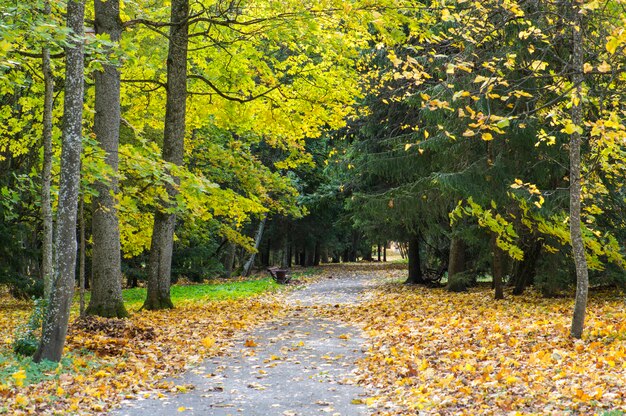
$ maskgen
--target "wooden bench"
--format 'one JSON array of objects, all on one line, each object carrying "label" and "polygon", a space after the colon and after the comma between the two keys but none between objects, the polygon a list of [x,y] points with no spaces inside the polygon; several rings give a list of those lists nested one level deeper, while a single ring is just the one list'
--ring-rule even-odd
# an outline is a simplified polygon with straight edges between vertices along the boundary
[{"label": "wooden bench", "polygon": [[287,270],[279,268],[280,267],[271,267],[267,269],[267,270],[275,281],[279,284],[286,284],[290,282],[291,280],[291,276],[287,275]]},{"label": "wooden bench", "polygon": [[447,265],[444,264],[438,269],[427,268],[423,273],[422,278],[426,281],[428,285],[432,285],[439,286],[444,275],[447,270]]}]

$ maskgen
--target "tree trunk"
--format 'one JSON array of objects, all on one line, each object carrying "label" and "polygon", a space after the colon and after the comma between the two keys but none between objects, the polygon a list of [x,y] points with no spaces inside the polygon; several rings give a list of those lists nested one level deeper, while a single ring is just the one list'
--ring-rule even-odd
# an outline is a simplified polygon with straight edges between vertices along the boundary
[{"label": "tree trunk", "polygon": [[[189,10],[189,0],[172,0],[171,5],[171,22],[167,63],[167,92],[163,152],[162,156],[164,160],[179,166],[183,164],[187,87],[188,14]],[[159,210],[155,214],[152,240],[148,268],[148,279],[147,296],[143,308],[150,310],[173,308],[170,296],[171,268],[174,232],[176,219],[175,214],[169,213]],[[171,205],[175,199],[177,192],[176,188],[168,184],[166,186]]]},{"label": "tree trunk", "polygon": [[79,247],[79,314],[81,317],[85,316],[85,264],[86,254],[85,256],[86,244],[84,206],[84,195],[80,195],[79,208],[79,234],[80,238]]},{"label": "tree trunk", "polygon": [[457,237],[452,237],[450,244],[450,250],[448,268],[448,279],[453,276],[466,270],[466,248],[465,243],[462,239]]},{"label": "tree trunk", "polygon": [[236,252],[236,244],[232,242],[228,242],[226,251],[223,258],[224,271],[223,278],[231,278],[232,276]]},{"label": "tree trunk", "polygon": [[[95,71],[95,104],[94,131],[99,145],[106,153],[105,163],[110,167],[112,175],[107,182],[96,182],[94,186],[98,194],[93,199],[92,235],[93,241],[92,268],[92,286],[90,302],[86,311],[87,315],[121,318],[129,316],[122,299],[121,273],[121,256],[119,222],[116,207],[116,196],[118,189],[118,156],[120,121],[120,72],[114,65],[104,64],[103,71]],[[119,0],[94,0],[96,33],[109,35],[112,42],[119,42],[122,30],[122,26],[119,14]]]},{"label": "tree trunk", "polygon": [[515,264],[512,282],[514,287],[513,291],[513,295],[522,295],[526,287],[527,287],[533,283],[536,272],[536,266],[541,250],[541,243],[531,240],[530,247],[525,251],[523,260]]},{"label": "tree trunk", "polygon": [[315,246],[314,253],[313,266],[317,267],[318,266],[320,265],[322,256],[321,253],[322,250],[321,245],[319,241],[316,241]]},{"label": "tree trunk", "polygon": [[42,327],[42,336],[40,344],[33,358],[36,363],[45,360],[58,362],[61,358],[68,328],[70,307],[74,291],[77,244],[76,237],[77,209],[80,173],[80,159],[82,148],[82,119],[84,88],[84,55],[83,50],[84,0],[67,2],[67,26],[77,38],[72,39],[66,48],[66,62],[63,140],[59,186],[59,198],[56,239],[56,252],[57,266],[44,321]]},{"label": "tree trunk", "polygon": [[[44,79],[45,92],[44,96],[43,127],[43,152],[42,183],[41,195],[42,203],[43,230],[42,247],[42,273],[44,285],[44,299],[49,299],[54,274],[53,251],[53,217],[51,203],[51,180],[52,158],[52,116],[54,100],[54,77],[52,71],[50,53],[49,48],[45,47],[42,52],[42,64]],[[51,13],[50,1],[47,0],[44,5],[44,14],[49,17]]]},{"label": "tree trunk", "polygon": [[379,242],[377,245],[377,261],[380,262],[381,262],[381,258],[382,252],[381,244]]},{"label": "tree trunk", "polygon": [[418,235],[411,238],[408,244],[408,278],[404,283],[411,284],[422,284],[426,283],[422,276],[420,254],[419,239]]},{"label": "tree trunk", "polygon": [[305,253],[304,265],[307,267],[311,267],[314,266],[315,260],[315,246],[311,247],[308,247]]},{"label": "tree trunk", "polygon": [[504,252],[497,245],[497,238],[496,234],[493,234],[491,243],[492,247],[492,271],[493,287],[495,291],[495,299],[497,300],[504,299],[503,282],[505,263]]},{"label": "tree trunk", "polygon": [[387,243],[386,241],[383,247],[383,262],[387,262]]},{"label": "tree trunk", "polygon": [[266,244],[265,249],[261,258],[262,266],[267,267],[270,265],[272,240],[268,237]]},{"label": "tree trunk", "polygon": [[[261,242],[263,235],[264,230],[267,219],[267,215],[264,215],[259,225],[255,238],[255,248],[258,252]],[[254,262],[256,255],[256,251],[250,255],[248,260],[244,266],[242,275],[246,277],[250,275]]]},{"label": "tree trunk", "polygon": [[583,129],[582,86],[584,81],[583,68],[584,59],[583,52],[582,17],[578,9],[572,5],[573,18],[572,18],[573,42],[572,67],[574,72],[572,79],[578,101],[572,104],[571,113],[572,122],[577,129],[571,134],[570,143],[570,232],[572,249],[575,265],[577,281],[575,303],[570,335],[575,338],[581,338],[583,332],[588,293],[588,269],[585,254],[585,250],[581,226],[581,135],[578,129]]}]

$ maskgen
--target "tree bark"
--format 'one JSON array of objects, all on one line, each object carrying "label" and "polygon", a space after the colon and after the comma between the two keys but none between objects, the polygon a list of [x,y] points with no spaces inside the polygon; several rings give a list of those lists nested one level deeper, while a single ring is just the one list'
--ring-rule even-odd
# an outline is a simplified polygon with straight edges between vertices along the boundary
[{"label": "tree bark", "polygon": [[426,283],[422,276],[420,255],[419,236],[415,236],[411,238],[408,244],[408,278],[404,283],[411,284],[422,284]]},{"label": "tree bark", "polygon": [[320,241],[316,241],[314,251],[313,266],[315,266],[316,267],[320,265],[321,261],[321,253],[322,249]]},{"label": "tree bark", "polygon": [[[167,65],[167,94],[163,149],[162,156],[165,161],[181,166],[183,162],[187,88],[188,17],[189,9],[189,0],[172,0],[171,5],[171,24],[169,38]],[[153,310],[174,308],[170,297],[171,267],[174,234],[176,218],[175,214],[159,210],[155,214],[151,248],[148,267],[148,278],[147,297],[142,308]],[[170,201],[174,201],[177,194],[176,186],[166,185]]]},{"label": "tree bark", "polygon": [[[570,335],[575,338],[581,338],[583,332],[588,293],[588,268],[585,255],[585,250],[581,226],[581,142],[582,138],[579,131],[575,131],[570,135],[570,232],[572,249],[575,265],[577,281],[575,303]],[[583,69],[584,60],[583,51],[582,16],[577,8],[572,6],[573,54],[572,52],[573,83],[576,87],[574,92],[578,98],[577,102],[572,104],[571,113],[572,122],[576,128],[583,128],[582,85],[584,80]]]},{"label": "tree bark", "polygon": [[83,50],[84,0],[70,0],[67,5],[66,19],[68,28],[72,31],[74,36],[66,48],[66,60],[63,140],[59,186],[59,201],[57,218],[56,249],[57,266],[44,321],[42,327],[42,338],[33,359],[36,363],[45,360],[57,362],[61,359],[67,333],[71,301],[74,292],[77,244],[76,237],[77,207],[78,202],[80,171],[80,159],[82,148],[82,118],[84,87],[84,55]]},{"label": "tree bark", "polygon": [[[54,275],[53,251],[53,217],[51,203],[51,181],[52,159],[52,118],[54,99],[54,78],[51,65],[50,50],[48,47],[44,47],[42,53],[42,64],[44,79],[44,85],[45,91],[44,95],[43,128],[43,158],[41,195],[42,201],[43,232],[42,245],[42,273],[44,285],[44,299],[49,299]],[[44,14],[49,17],[51,13],[50,1],[46,0],[44,6]]]},{"label": "tree bark", "polygon": [[505,262],[504,253],[497,245],[497,236],[493,233],[491,242],[492,248],[492,273],[493,285],[495,293],[495,299],[498,300],[504,299],[503,282]]},{"label": "tree bark", "polygon": [[[90,302],[86,311],[87,315],[121,318],[129,316],[122,299],[121,273],[121,256],[119,222],[116,207],[116,195],[118,191],[118,180],[117,176],[119,160],[118,155],[120,123],[121,119],[120,96],[120,71],[115,65],[103,64],[103,70],[95,73],[95,106],[94,131],[99,145],[106,153],[105,163],[110,167],[112,174],[108,181],[94,184],[97,194],[93,200],[92,234],[93,242],[92,269],[92,286]],[[122,25],[119,14],[119,0],[94,0],[96,34],[109,34],[111,42],[119,42],[122,30]]]},{"label": "tree bark", "polygon": [[222,277],[227,278],[232,278],[233,268],[236,252],[236,243],[230,242],[226,242],[227,246],[222,258],[223,258],[224,274],[223,272]]},{"label": "tree bark", "polygon": [[448,279],[453,276],[466,270],[466,249],[465,242],[461,238],[457,237],[452,237],[450,244],[450,250],[448,268]]},{"label": "tree bark", "polygon": [[250,275],[254,262],[257,253],[260,246],[263,235],[264,230],[267,219],[267,215],[264,215],[259,225],[255,238],[255,248],[257,251],[251,254],[248,260],[244,266],[242,275],[246,277]]},{"label": "tree bark", "polygon": [[522,295],[526,287],[527,287],[533,283],[536,272],[536,266],[541,250],[541,244],[533,240],[530,243],[530,247],[525,251],[523,260],[515,265],[512,281],[514,287],[513,290],[513,295]]},{"label": "tree bark", "polygon": [[291,267],[291,257],[292,253],[291,250],[291,246],[289,234],[289,227],[288,227],[285,234],[283,244],[283,254],[281,262],[281,268],[285,269]]},{"label": "tree bark", "polygon": [[86,241],[84,207],[84,195],[80,195],[79,208],[79,234],[80,238],[79,247],[79,314],[81,317],[85,316],[85,277]]}]

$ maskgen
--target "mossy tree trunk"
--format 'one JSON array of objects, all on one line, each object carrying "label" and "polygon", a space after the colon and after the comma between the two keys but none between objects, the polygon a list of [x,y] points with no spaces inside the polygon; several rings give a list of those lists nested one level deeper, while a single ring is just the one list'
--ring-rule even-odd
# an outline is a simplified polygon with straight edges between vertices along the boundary
[{"label": "mossy tree trunk", "polygon": [[[189,0],[172,0],[171,5],[171,22],[169,38],[167,65],[167,89],[164,140],[162,155],[164,160],[179,166],[183,164],[187,89],[188,18],[189,8]],[[159,210],[155,214],[152,240],[148,268],[148,278],[147,297],[143,305],[144,309],[153,310],[173,308],[173,304],[170,297],[171,269],[174,233],[176,220],[175,214]],[[173,185],[166,185],[170,201],[175,201],[177,190]]]},{"label": "mossy tree trunk", "polygon": [[59,201],[57,213],[57,227],[55,249],[56,267],[45,317],[43,322],[41,342],[33,358],[36,363],[45,360],[57,362],[61,359],[67,333],[71,303],[74,292],[77,249],[77,238],[76,233],[80,172],[80,160],[82,149],[82,133],[84,86],[84,72],[83,33],[85,5],[83,1],[71,0],[67,2],[66,25],[75,35],[66,48],[66,58],[63,137],[59,186]]},{"label": "mossy tree trunk", "polygon": [[[113,318],[123,318],[129,316],[123,302],[121,281],[122,275],[119,221],[116,206],[116,195],[118,191],[118,181],[117,174],[119,162],[118,153],[121,115],[120,98],[120,70],[114,65],[104,63],[102,71],[95,72],[95,104],[94,131],[99,145],[106,153],[105,163],[111,168],[112,176],[106,181],[100,181],[95,184],[98,195],[93,198],[92,225],[93,252],[92,259],[92,277],[91,298],[85,314]],[[119,0],[94,0],[96,34],[108,34],[112,42],[119,42],[122,30],[122,24],[119,14]]]},{"label": "mossy tree trunk", "polygon": [[[54,76],[52,70],[50,54],[50,48],[44,47],[42,53],[42,64],[44,80],[44,107],[42,125],[43,123],[43,156],[44,154],[42,173],[41,201],[42,207],[43,228],[42,251],[42,264],[41,268],[44,285],[44,298],[48,299],[50,295],[54,273],[53,232],[53,217],[51,199],[51,181],[52,159],[53,114],[54,96]],[[44,14],[48,17],[51,13],[51,5],[49,0],[44,2]]]}]

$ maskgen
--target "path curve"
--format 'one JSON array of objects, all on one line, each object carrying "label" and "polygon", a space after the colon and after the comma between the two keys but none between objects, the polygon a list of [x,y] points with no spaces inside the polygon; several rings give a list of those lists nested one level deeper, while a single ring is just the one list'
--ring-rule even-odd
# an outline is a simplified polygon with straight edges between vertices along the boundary
[{"label": "path curve", "polygon": [[[362,301],[366,287],[373,283],[373,276],[364,274],[355,276],[325,278],[304,288],[287,293],[284,300],[295,310],[288,318],[264,324],[249,332],[242,333],[235,338],[234,345],[227,355],[208,359],[202,365],[174,380],[177,385],[194,386],[188,393],[168,395],[159,399],[153,398],[123,401],[122,408],[112,414],[122,416],[197,415],[274,415],[293,416],[322,415],[369,415],[363,402],[367,392],[354,383],[357,360],[363,356],[364,339],[360,330],[353,326],[314,316],[312,307],[321,306],[353,304]],[[257,345],[245,347],[246,340],[250,340]]]}]

